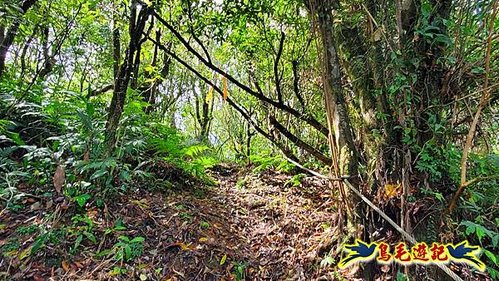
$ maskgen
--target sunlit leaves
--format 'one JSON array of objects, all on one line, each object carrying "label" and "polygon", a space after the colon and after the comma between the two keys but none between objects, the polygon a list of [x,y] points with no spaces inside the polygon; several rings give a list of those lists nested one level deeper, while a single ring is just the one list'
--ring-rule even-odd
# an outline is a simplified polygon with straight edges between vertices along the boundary
[{"label": "sunlit leaves", "polygon": [[208,92],[206,96],[205,102],[207,103],[211,103],[213,99],[213,94],[214,90],[213,87],[210,86]]},{"label": "sunlit leaves", "polygon": [[91,198],[91,195],[87,194],[82,194],[75,197],[74,198],[74,199],[80,207],[81,207],[85,206],[86,202]]},{"label": "sunlit leaves", "polygon": [[226,101],[228,96],[227,79],[224,75],[222,78],[223,86],[223,97],[224,101]]},{"label": "sunlit leaves", "polygon": [[388,183],[384,185],[385,194],[388,199],[396,196],[400,193],[401,189],[401,185],[399,184]]}]

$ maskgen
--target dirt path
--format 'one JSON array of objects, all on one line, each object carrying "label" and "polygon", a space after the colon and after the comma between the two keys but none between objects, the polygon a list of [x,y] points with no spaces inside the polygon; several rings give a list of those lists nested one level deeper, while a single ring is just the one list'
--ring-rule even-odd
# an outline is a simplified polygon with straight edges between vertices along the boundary
[{"label": "dirt path", "polygon": [[[73,254],[68,254],[74,245],[74,239],[52,243],[49,238],[38,253],[28,254],[39,236],[63,225],[66,232],[81,231],[85,224],[70,222],[74,214],[65,209],[57,218],[49,216],[58,211],[59,204],[51,204],[49,199],[25,202],[29,212],[9,212],[2,214],[3,227],[0,231],[0,245],[4,251],[6,246],[16,242],[18,247],[3,252],[4,259],[0,262],[0,274],[17,279],[45,280],[50,277],[56,280],[94,279],[149,280],[336,280],[340,274],[333,272],[333,266],[320,267],[321,262],[331,248],[333,233],[331,226],[336,223],[331,199],[325,193],[326,183],[316,178],[304,178],[299,186],[292,186],[291,176],[275,172],[265,172],[258,175],[227,166],[217,166],[210,173],[219,183],[212,187],[201,187],[188,181],[184,182],[186,189],[155,192],[140,189],[110,204],[103,210],[92,207],[85,213],[92,222],[90,231],[96,238],[96,244],[83,237],[81,244]],[[113,253],[120,236],[144,238],[143,249],[140,255],[131,262],[119,262]],[[30,234],[20,234],[18,228],[36,224],[39,230]],[[110,230],[120,220],[126,229]],[[30,208],[37,203],[41,208]]]},{"label": "dirt path", "polygon": [[248,273],[249,279],[266,280],[308,280],[321,277],[327,279],[333,279],[334,274],[325,268],[320,269],[320,262],[330,249],[333,234],[331,226],[336,219],[331,200],[323,194],[327,183],[314,178],[305,178],[300,186],[291,186],[291,176],[272,171],[258,175],[242,172],[238,174],[225,176],[218,175],[220,182],[221,196],[213,200],[226,200],[227,209],[231,212],[233,226],[244,239],[249,249],[247,258],[250,262],[251,267]]}]

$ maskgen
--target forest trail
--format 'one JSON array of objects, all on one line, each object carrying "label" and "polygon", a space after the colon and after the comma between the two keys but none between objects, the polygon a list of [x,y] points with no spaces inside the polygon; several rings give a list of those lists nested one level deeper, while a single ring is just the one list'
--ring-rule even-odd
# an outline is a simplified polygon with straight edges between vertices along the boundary
[{"label": "forest trail", "polygon": [[163,281],[322,280],[418,281],[423,280],[499,280],[499,74],[499,1],[431,0],[378,1],[258,0],[89,1],[73,0],[0,0],[0,280],[159,280]]},{"label": "forest trail", "polygon": [[293,185],[293,178],[289,175],[271,170],[257,175],[243,170],[239,172],[230,171],[213,171],[220,182],[219,188],[220,196],[213,198],[217,205],[226,206],[231,230],[238,234],[244,246],[245,260],[249,261],[248,278],[260,280],[310,280],[313,276],[328,275],[327,270],[323,272],[319,271],[320,256],[324,257],[329,249],[333,236],[331,225],[335,219],[332,201],[324,192],[325,181],[312,177],[305,178]]},{"label": "forest trail", "polygon": [[[334,280],[333,266],[319,267],[321,261],[330,249],[333,237],[334,211],[332,200],[324,191],[325,181],[312,177],[306,177],[297,182],[289,175],[271,170],[254,174],[251,169],[232,166],[218,165],[208,172],[216,181],[214,186],[201,185],[182,178],[167,166],[162,170],[165,179],[183,181],[184,188],[151,192],[145,189],[136,190],[105,206],[103,210],[94,207],[88,208],[86,213],[92,222],[89,232],[99,239],[93,243],[85,238],[72,256],[63,250],[72,247],[63,243],[45,247],[38,254],[30,256],[26,254],[33,247],[37,234],[22,234],[18,230],[34,224],[48,230],[61,222],[71,226],[71,217],[66,215],[60,204],[55,204],[49,199],[36,200],[27,197],[25,204],[30,204],[30,212],[1,214],[4,228],[0,230],[0,247],[14,240],[19,241],[20,246],[12,255],[17,257],[3,263],[0,268],[11,273],[14,279],[24,279],[45,280],[49,277],[59,280],[89,279],[150,280]],[[133,263],[121,263],[104,249],[115,249],[120,236],[144,238],[143,249]],[[86,225],[73,221],[74,231],[83,229]],[[125,230],[111,230],[120,219]],[[57,217],[45,215],[53,212],[61,215]]]}]

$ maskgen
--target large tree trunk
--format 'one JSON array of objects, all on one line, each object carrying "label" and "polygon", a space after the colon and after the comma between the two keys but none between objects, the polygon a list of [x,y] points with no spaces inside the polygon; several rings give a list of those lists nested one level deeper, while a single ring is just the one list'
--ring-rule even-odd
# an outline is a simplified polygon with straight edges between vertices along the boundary
[{"label": "large tree trunk", "polygon": [[323,83],[325,104],[329,129],[329,139],[331,150],[335,155],[332,156],[337,158],[337,167],[335,167],[339,176],[347,174],[353,176],[357,175],[357,168],[356,149],[354,144],[350,121],[341,82],[341,74],[339,61],[337,56],[332,27],[332,1],[321,1],[316,7],[317,19],[322,45],[322,50]]},{"label": "large tree trunk", "polygon": [[[358,183],[358,153],[355,146],[347,107],[342,87],[340,66],[336,50],[336,45],[333,35],[333,27],[332,10],[333,4],[339,4],[331,0],[321,1],[317,1],[311,0],[308,6],[315,19],[322,45],[321,48],[322,56],[323,80],[324,98],[328,124],[329,134],[328,138],[332,159],[332,165],[331,170],[332,176],[337,177],[348,175],[352,177],[352,182]],[[346,205],[347,222],[351,225],[355,225],[356,215],[355,210],[357,199],[355,196],[349,194],[348,190],[339,181],[331,184],[336,185],[340,192],[341,199]]]}]

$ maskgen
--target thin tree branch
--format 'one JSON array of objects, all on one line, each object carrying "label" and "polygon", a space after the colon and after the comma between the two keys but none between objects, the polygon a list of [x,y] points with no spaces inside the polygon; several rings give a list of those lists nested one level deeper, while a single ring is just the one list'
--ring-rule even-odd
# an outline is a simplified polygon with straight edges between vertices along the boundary
[{"label": "thin tree branch", "polygon": [[331,166],[332,162],[331,158],[326,156],[293,134],[284,127],[281,123],[276,120],[274,116],[270,116],[270,123],[282,134],[292,142],[299,147],[303,149],[307,152],[326,165]]},{"label": "thin tree branch", "polygon": [[292,61],[293,81],[293,90],[301,105],[304,110],[305,108],[305,103],[303,98],[301,94],[300,95],[299,81],[298,64],[298,60],[294,60]]},{"label": "thin tree branch", "polygon": [[112,90],[114,88],[114,84],[109,84],[99,89],[95,89],[91,91],[88,93],[86,98],[89,99],[90,97],[97,96],[108,91]]},{"label": "thin tree branch", "polygon": [[285,33],[281,31],[281,35],[278,49],[275,61],[274,62],[274,67],[273,65],[275,83],[276,91],[279,103],[283,104],[283,100],[281,88],[281,81],[279,73],[279,62],[282,55],[285,37]]},{"label": "thin tree branch", "polygon": [[[227,97],[226,102],[243,116],[247,121],[255,130],[274,144],[288,157],[292,159],[298,160],[298,158],[288,149],[281,143],[276,140],[273,136],[264,130],[254,122],[246,110],[235,102],[229,97]],[[197,76],[204,82],[210,86],[218,93],[223,97],[223,91],[216,85],[183,60],[174,53],[157,41],[150,37],[148,37],[149,40],[160,47],[161,51],[162,50],[186,68]]]},{"label": "thin tree branch", "polygon": [[263,101],[272,105],[277,108],[289,113],[299,119],[304,121],[319,131],[326,136],[328,136],[329,132],[327,128],[311,116],[307,116],[288,106],[277,101],[275,101],[257,92],[256,92],[246,85],[243,84],[232,76],[218,67],[208,61],[199,54],[183,37],[179,32],[158,14],[154,10],[152,13],[154,17],[155,17],[172,32],[175,37],[182,43],[187,50],[195,56],[206,66],[221,75],[227,77],[228,80],[233,83],[238,87],[249,94]]},{"label": "thin tree branch", "polygon": [[192,26],[193,19],[192,18],[192,13],[191,2],[192,1],[188,0],[188,14],[191,25],[189,25],[189,30],[191,35],[195,41],[196,42],[197,42],[202,49],[206,57],[207,61],[211,63],[212,61],[208,51],[199,39],[195,34],[194,30]]},{"label": "thin tree branch", "polygon": [[461,161],[461,175],[460,186],[451,201],[448,208],[449,214],[456,208],[458,200],[463,192],[467,185],[466,177],[467,175],[467,163],[469,152],[471,149],[477,126],[482,111],[489,102],[491,97],[491,92],[488,88],[490,69],[490,58],[492,46],[492,37],[494,33],[493,30],[499,5],[496,1],[493,7],[493,11],[489,22],[488,31],[489,35],[487,39],[487,43],[485,57],[485,75],[484,88],[487,89],[483,93],[469,130],[466,140]]}]

